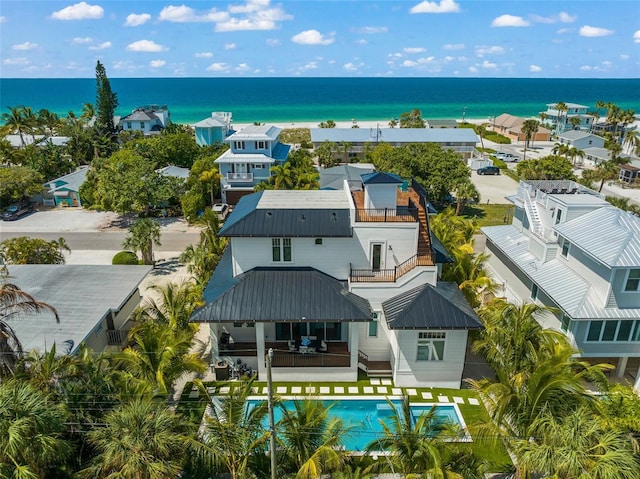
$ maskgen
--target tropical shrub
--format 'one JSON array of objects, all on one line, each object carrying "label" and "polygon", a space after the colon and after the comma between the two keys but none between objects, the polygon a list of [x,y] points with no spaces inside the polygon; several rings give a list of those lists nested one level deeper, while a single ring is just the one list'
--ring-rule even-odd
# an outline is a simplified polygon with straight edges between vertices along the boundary
[{"label": "tropical shrub", "polygon": [[128,251],[120,251],[113,257],[112,261],[112,265],[138,265],[139,263],[137,256],[134,252]]}]

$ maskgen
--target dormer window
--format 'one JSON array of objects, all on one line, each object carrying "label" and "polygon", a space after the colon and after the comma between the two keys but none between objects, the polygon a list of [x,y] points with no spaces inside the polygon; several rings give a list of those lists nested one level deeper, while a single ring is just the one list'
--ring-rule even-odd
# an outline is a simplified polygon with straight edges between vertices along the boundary
[{"label": "dormer window", "polygon": [[626,292],[637,292],[640,288],[640,269],[631,269],[629,271],[624,290]]}]

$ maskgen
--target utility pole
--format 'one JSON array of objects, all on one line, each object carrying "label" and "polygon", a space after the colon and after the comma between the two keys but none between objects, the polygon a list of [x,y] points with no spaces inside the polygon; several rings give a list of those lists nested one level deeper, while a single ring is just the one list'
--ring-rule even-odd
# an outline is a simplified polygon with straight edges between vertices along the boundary
[{"label": "utility pole", "polygon": [[266,358],[267,374],[268,402],[269,423],[270,437],[270,452],[271,474],[271,479],[276,479],[276,451],[275,430],[274,413],[273,394],[272,371],[272,361],[274,352],[272,348],[269,348]]}]

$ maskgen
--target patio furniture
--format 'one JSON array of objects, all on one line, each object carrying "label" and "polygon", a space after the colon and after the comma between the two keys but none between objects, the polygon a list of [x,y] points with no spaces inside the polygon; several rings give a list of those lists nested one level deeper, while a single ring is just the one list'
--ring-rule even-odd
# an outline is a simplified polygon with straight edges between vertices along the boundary
[{"label": "patio furniture", "polygon": [[320,352],[327,352],[328,350],[328,345],[325,340],[321,340],[320,343],[319,347],[316,349]]},{"label": "patio furniture", "polygon": [[296,345],[296,342],[292,340],[289,340],[287,344],[288,344],[288,350],[291,352],[296,352],[298,349]]}]

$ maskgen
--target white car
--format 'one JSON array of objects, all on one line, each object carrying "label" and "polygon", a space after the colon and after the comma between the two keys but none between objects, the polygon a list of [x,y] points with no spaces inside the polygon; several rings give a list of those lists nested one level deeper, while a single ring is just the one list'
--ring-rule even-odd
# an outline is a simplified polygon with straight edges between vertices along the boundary
[{"label": "white car", "polygon": [[212,210],[217,214],[218,218],[220,221],[224,221],[226,218],[229,212],[229,205],[225,203],[220,203],[218,204],[214,204]]}]

